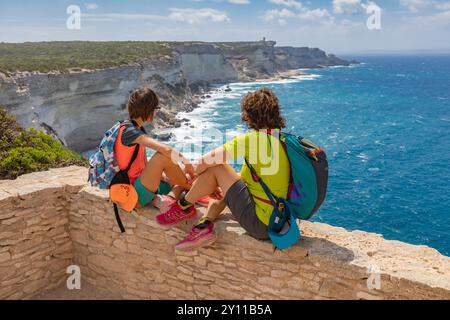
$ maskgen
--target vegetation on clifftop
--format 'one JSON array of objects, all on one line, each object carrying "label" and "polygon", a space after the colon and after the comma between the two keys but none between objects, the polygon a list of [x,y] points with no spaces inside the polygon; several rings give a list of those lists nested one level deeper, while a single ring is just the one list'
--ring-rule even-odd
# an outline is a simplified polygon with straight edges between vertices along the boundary
[{"label": "vegetation on clifftop", "polygon": [[6,110],[0,107],[0,179],[14,179],[21,175],[33,172],[74,165],[86,166],[87,162],[83,157],[75,152],[68,149],[50,136],[35,129],[23,129],[17,122],[15,118],[7,113]]},{"label": "vegetation on clifftop", "polygon": [[12,43],[0,43],[0,72],[35,71],[43,72],[58,71],[62,72],[75,71],[83,69],[100,69],[135,63],[172,54],[172,50],[169,43],[165,42],[135,42],[131,41],[117,42],[91,42],[75,41],[73,42],[54,42],[20,43],[16,44]]}]

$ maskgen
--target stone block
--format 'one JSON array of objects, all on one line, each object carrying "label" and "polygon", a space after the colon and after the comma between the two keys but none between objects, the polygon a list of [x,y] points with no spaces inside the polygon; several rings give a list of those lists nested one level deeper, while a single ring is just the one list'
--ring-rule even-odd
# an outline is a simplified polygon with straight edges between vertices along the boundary
[{"label": "stone block", "polygon": [[7,262],[5,261],[10,261],[11,259],[11,254],[8,252],[2,252],[4,253],[0,253],[0,263]]}]

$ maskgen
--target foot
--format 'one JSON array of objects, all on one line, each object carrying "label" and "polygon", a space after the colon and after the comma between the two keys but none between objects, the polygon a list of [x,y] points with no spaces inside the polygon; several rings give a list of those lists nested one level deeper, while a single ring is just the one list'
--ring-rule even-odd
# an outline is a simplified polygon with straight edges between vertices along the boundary
[{"label": "foot", "polygon": [[197,210],[196,210],[195,206],[191,206],[184,211],[176,201],[175,203],[171,205],[169,209],[165,212],[157,216],[156,217],[156,222],[160,225],[164,227],[173,227],[183,222],[196,218],[197,214]]},{"label": "foot", "polygon": [[191,250],[213,244],[217,239],[217,238],[214,232],[214,223],[209,223],[201,228],[200,229],[199,225],[193,227],[184,240],[180,241],[175,247],[176,250],[181,250],[186,251]]}]

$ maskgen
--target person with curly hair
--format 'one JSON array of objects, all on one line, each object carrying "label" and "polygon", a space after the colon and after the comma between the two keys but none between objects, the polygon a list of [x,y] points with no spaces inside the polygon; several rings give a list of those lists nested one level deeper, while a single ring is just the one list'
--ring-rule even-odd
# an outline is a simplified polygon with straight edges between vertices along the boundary
[{"label": "person with curly hair", "polygon": [[[176,249],[187,250],[211,244],[217,240],[214,230],[214,222],[228,205],[234,217],[246,231],[250,235],[257,239],[264,240],[268,239],[268,224],[273,211],[273,207],[257,179],[252,174],[247,164],[250,163],[257,173],[266,183],[276,196],[286,198],[290,177],[290,167],[287,155],[279,139],[280,132],[285,126],[285,120],[281,115],[279,100],[273,91],[265,88],[247,94],[243,99],[241,105],[241,112],[242,120],[250,128],[250,132],[237,137],[205,155],[193,165],[198,176],[189,192],[176,203],[166,212],[162,213],[155,218],[161,226],[171,227],[189,219],[191,210],[198,199],[207,195],[215,195],[216,200],[211,201],[204,217],[196,223],[186,237],[176,245]],[[228,161],[236,160],[245,158],[240,174],[236,173]]]}]

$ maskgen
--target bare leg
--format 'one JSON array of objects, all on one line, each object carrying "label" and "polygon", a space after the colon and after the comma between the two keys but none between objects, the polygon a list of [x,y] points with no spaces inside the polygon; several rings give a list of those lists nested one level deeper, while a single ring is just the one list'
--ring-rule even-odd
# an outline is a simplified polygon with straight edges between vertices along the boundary
[{"label": "bare leg", "polygon": [[172,162],[171,159],[165,157],[159,153],[156,153],[148,162],[140,177],[141,181],[145,188],[153,192],[157,191],[164,172],[170,182],[179,186],[185,189],[189,189],[190,187],[188,183],[185,175],[181,168],[177,165]]},{"label": "bare leg", "polygon": [[234,171],[232,167],[227,164],[223,164],[209,169],[199,176],[186,196],[185,199],[192,204],[204,196],[212,194],[218,186],[222,189],[224,196],[231,186],[240,179],[240,176]]},{"label": "bare leg", "polygon": [[178,200],[185,189],[181,186],[176,185],[176,186],[173,187],[171,191],[168,195],[173,198]]},{"label": "bare leg", "polygon": [[226,208],[226,204],[224,200],[213,200],[215,201],[211,201],[205,214],[203,218],[205,218],[212,222],[214,222],[220,215],[224,210]]},{"label": "bare leg", "polygon": [[[204,172],[194,183],[191,189],[185,197],[186,201],[193,204],[199,199],[207,195],[212,194],[219,186],[225,196],[229,189],[229,188],[240,179],[240,176],[234,171],[232,167],[227,164],[222,165],[211,168]],[[217,200],[211,202],[206,213],[206,218],[211,221],[214,221],[226,207],[224,200],[219,201]]]}]

